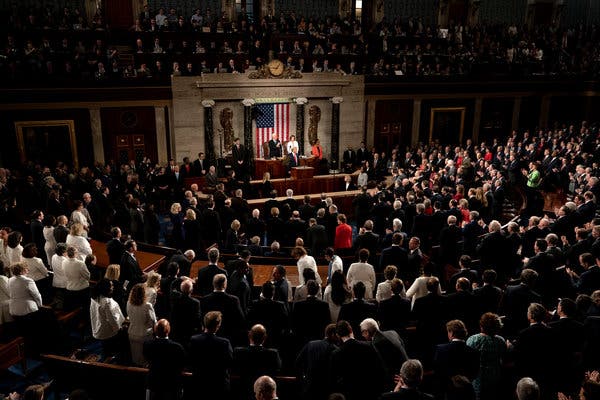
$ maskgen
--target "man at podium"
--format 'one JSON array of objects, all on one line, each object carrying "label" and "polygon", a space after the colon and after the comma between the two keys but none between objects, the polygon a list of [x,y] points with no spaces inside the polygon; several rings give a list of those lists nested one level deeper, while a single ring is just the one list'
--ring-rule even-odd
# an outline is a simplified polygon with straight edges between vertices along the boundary
[{"label": "man at podium", "polygon": [[282,157],[282,144],[280,140],[278,139],[278,135],[277,133],[273,133],[272,138],[268,143],[269,149],[269,154],[270,158],[277,158]]}]

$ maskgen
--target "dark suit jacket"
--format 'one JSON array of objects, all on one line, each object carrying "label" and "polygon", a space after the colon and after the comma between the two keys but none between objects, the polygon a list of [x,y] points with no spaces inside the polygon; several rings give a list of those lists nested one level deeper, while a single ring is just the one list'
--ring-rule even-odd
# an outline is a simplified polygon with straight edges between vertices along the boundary
[{"label": "dark suit jacket", "polygon": [[380,238],[378,234],[368,231],[363,234],[356,237],[353,248],[357,251],[363,248],[368,249],[370,253],[369,259],[369,263],[374,266],[379,264],[375,262],[377,259],[377,251],[379,246],[379,242]]},{"label": "dark suit jacket", "polygon": [[575,287],[579,292],[587,294],[591,294],[594,290],[598,290],[600,287],[600,268],[596,265],[590,268],[581,274],[578,281],[575,283]]},{"label": "dark suit jacket", "polygon": [[241,339],[245,333],[245,317],[240,305],[239,299],[235,296],[222,292],[213,292],[201,298],[200,302],[202,308],[203,316],[210,311],[220,311],[223,315],[223,320],[221,328],[217,335],[228,338],[235,343]]},{"label": "dark suit jacket", "polygon": [[381,358],[386,376],[385,387],[392,389],[394,384],[394,375],[398,374],[401,366],[408,358],[403,340],[401,338],[397,332],[392,330],[383,331],[377,330],[372,339],[371,343]]},{"label": "dark suit jacket", "polygon": [[221,230],[221,220],[217,210],[207,209],[202,212],[202,223],[204,227],[209,227],[212,229],[203,229],[202,237],[204,241],[205,245],[209,246],[214,243],[218,243],[220,238]]},{"label": "dark suit jacket", "polygon": [[473,332],[477,330],[480,315],[478,313],[478,304],[476,303],[476,299],[473,294],[468,291],[457,291],[459,292],[452,293],[446,296],[446,310],[447,320],[459,319],[464,322],[467,327],[469,332]]},{"label": "dark suit jacket", "polygon": [[270,158],[277,157],[281,157],[282,155],[282,145],[280,140],[275,141],[271,139],[268,143],[269,151],[269,156]]},{"label": "dark suit jacket", "polygon": [[432,400],[435,398],[428,394],[422,392],[417,389],[410,389],[402,388],[397,392],[388,392],[381,395],[379,399],[382,400]]},{"label": "dark suit jacket", "polygon": [[332,353],[330,374],[334,390],[341,392],[349,400],[368,400],[377,399],[383,389],[385,375],[382,361],[374,347],[369,343],[357,341],[356,339],[349,339]]},{"label": "dark suit jacket", "polygon": [[324,337],[325,328],[331,321],[328,303],[313,297],[308,297],[306,300],[294,303],[292,314],[293,330],[297,337],[305,343],[311,340],[316,340]]},{"label": "dark suit jacket", "polygon": [[559,370],[559,375],[562,378],[558,388],[561,391],[567,391],[575,389],[579,381],[580,383],[583,369],[581,354],[584,344],[584,325],[578,321],[568,317],[548,323],[551,329],[557,344],[556,348],[557,366]]},{"label": "dark suit jacket", "polygon": [[554,338],[554,333],[546,324],[536,323],[526,328],[521,331],[514,347],[515,361],[515,365],[520,376],[529,376],[539,383],[543,390],[544,386],[548,387],[556,371],[555,369],[556,361],[555,353],[549,350],[557,344]]},{"label": "dark suit jacket", "polygon": [[400,246],[392,246],[382,250],[379,263],[379,269],[375,272],[383,272],[386,266],[390,265],[394,265],[400,270],[406,268],[408,261],[408,254],[406,250]]},{"label": "dark suit jacket", "polygon": [[191,263],[179,250],[177,253],[173,255],[169,261],[170,264],[170,262],[174,262],[178,264],[179,268],[179,275],[181,276],[185,276],[190,277]]},{"label": "dark suit jacket", "polygon": [[213,279],[215,275],[219,274],[223,274],[228,275],[225,269],[220,268],[218,265],[213,264],[209,264],[209,265],[199,270],[198,273],[197,282],[195,286],[195,291],[202,296],[207,295],[213,291]]},{"label": "dark suit jacket", "polygon": [[474,294],[476,303],[477,303],[479,310],[479,316],[486,312],[498,313],[499,308],[503,293],[501,289],[495,286],[491,285],[484,285],[474,290],[473,294]]},{"label": "dark suit jacket", "polygon": [[306,344],[297,356],[295,364],[297,370],[301,372],[303,384],[303,398],[307,399],[324,400],[327,396],[329,391],[328,389],[331,385],[331,380],[329,376],[330,356],[337,347],[333,344],[325,340],[315,340]]},{"label": "dark suit jacket", "polygon": [[270,348],[266,348],[262,346],[249,346],[247,347],[238,347],[234,349],[233,357],[234,361],[234,372],[240,376],[242,387],[247,391],[251,389],[256,379],[262,375],[277,376],[281,368],[281,360],[277,349]]},{"label": "dark suit jacket", "polygon": [[[62,225],[57,225],[54,230],[53,232],[56,243],[66,243],[66,239],[69,233],[69,229],[66,227]],[[118,260],[114,263],[118,263],[120,260],[120,254]]]},{"label": "dark suit jacket", "polygon": [[519,284],[517,285],[508,286],[503,297],[501,308],[501,314],[506,315],[505,324],[505,330],[510,334],[515,334],[528,326],[527,313],[527,309],[530,304],[536,302],[541,303],[542,299],[540,295],[524,284]]},{"label": "dark suit jacket", "polygon": [[181,344],[169,339],[154,338],[144,342],[143,349],[144,358],[149,362],[148,381],[148,388],[155,391],[170,390],[176,390],[181,387],[181,376],[185,363],[185,351]]},{"label": "dark suit jacket", "polygon": [[447,335],[445,327],[446,307],[445,297],[432,293],[430,293],[425,296],[415,300],[413,307],[413,314],[417,321],[417,332],[423,346],[429,347],[447,340]]},{"label": "dark suit jacket", "polygon": [[266,329],[268,334],[267,341],[275,347],[281,346],[281,340],[289,329],[289,317],[287,307],[284,302],[261,298],[252,302],[247,315],[248,326],[250,327],[256,324],[262,324]]},{"label": "dark suit jacket", "polygon": [[448,264],[457,265],[458,258],[461,251],[458,242],[462,240],[462,233],[461,228],[455,225],[451,225],[442,229],[439,236],[440,250],[440,257],[443,262]]},{"label": "dark suit jacket", "polygon": [[134,285],[143,281],[143,274],[137,261],[137,259],[135,259],[127,252],[123,252],[120,263],[120,276],[119,280],[122,282],[129,281],[127,291],[131,290]]},{"label": "dark suit jacket", "polygon": [[394,330],[401,335],[404,335],[405,329],[411,317],[411,304],[410,300],[403,298],[398,295],[393,295],[392,297],[379,303],[378,314],[378,319],[383,330]]},{"label": "dark suit jacket", "polygon": [[202,318],[200,301],[195,298],[183,295],[174,300],[170,317],[170,321],[172,329],[170,336],[176,341],[185,345],[189,342],[190,337],[199,331],[202,325]]},{"label": "dark suit jacket", "polygon": [[306,247],[310,249],[312,256],[319,256],[328,245],[328,238],[327,233],[323,225],[316,224],[306,229],[306,239],[305,243]]},{"label": "dark suit jacket", "polygon": [[511,268],[513,251],[512,250],[512,244],[510,240],[499,232],[494,232],[486,235],[482,240],[480,244],[477,248],[477,252],[481,258],[481,265],[494,269],[495,269],[498,274],[498,282],[501,283],[505,282],[512,274]]},{"label": "dark suit jacket", "polygon": [[466,345],[465,341],[452,341],[448,343],[437,345],[434,358],[434,372],[440,389],[444,390],[452,377],[456,375],[461,375],[466,376],[471,381],[476,378],[479,372],[480,360],[480,356],[479,351]]},{"label": "dark suit jacket", "polygon": [[342,305],[338,317],[338,321],[344,320],[350,323],[354,332],[360,333],[360,323],[367,318],[377,318],[377,306],[364,300],[355,300],[353,301]]},{"label": "dark suit jacket", "polygon": [[194,336],[190,339],[189,352],[190,368],[194,375],[195,386],[202,395],[209,397],[216,396],[228,392],[230,381],[229,369],[233,366],[233,352],[232,347],[228,339],[220,337],[210,333],[202,333]]},{"label": "dark suit jacket", "polygon": [[[125,250],[124,244],[118,239],[113,238],[107,242],[106,249],[108,254],[109,260],[109,264],[119,264]],[[56,232],[57,227],[54,231]]]}]

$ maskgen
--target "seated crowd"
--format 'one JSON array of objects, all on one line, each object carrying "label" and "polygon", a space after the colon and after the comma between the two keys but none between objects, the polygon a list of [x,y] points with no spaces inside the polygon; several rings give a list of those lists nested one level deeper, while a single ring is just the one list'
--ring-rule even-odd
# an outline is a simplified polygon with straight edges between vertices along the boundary
[{"label": "seated crowd", "polygon": [[[268,61],[270,53],[291,68],[303,72],[331,72],[343,74],[364,74],[381,77],[427,77],[456,76],[460,77],[499,76],[525,77],[534,75],[594,77],[598,75],[598,32],[596,26],[559,27],[541,26],[530,29],[512,24],[451,25],[448,29],[426,25],[418,18],[385,18],[373,27],[364,27],[360,21],[335,17],[308,17],[283,12],[276,16],[253,20],[242,11],[233,22],[209,8],[196,10],[192,15],[181,15],[176,8],[151,10],[146,6],[127,33],[106,30],[101,9],[89,22],[79,9],[40,7],[14,7],[2,13],[6,37],[0,59],[0,77],[7,81],[56,78],[60,82],[84,79],[102,81],[158,80],[166,83],[170,75],[198,75],[204,73],[242,73],[261,66]],[[123,46],[130,47],[134,57],[133,63],[119,53]]]},{"label": "seated crowd", "polygon": [[[600,368],[600,221],[597,217],[599,131],[585,122],[581,126],[517,133],[489,144],[468,142],[460,146],[421,145],[401,155],[396,147],[389,156],[363,147],[344,151],[344,162],[349,169],[360,168],[365,183],[349,210],[342,210],[326,195],[313,206],[309,197],[299,203],[290,192],[282,202],[273,195],[262,208],[250,209],[241,187],[220,184],[210,196],[177,183],[181,171],[203,175],[206,163],[156,166],[145,160],[121,166],[106,164],[71,172],[63,162],[52,168],[32,164],[21,170],[0,169],[2,203],[0,241],[3,335],[20,334],[34,351],[68,353],[52,310],[80,310],[93,339],[101,342],[104,361],[149,367],[149,390],[158,398],[171,398],[182,389],[181,370],[191,371],[195,384],[184,392],[193,399],[210,391],[208,398],[226,398],[234,375],[248,396],[257,377],[296,374],[302,383],[302,396],[307,399],[334,398],[359,399],[430,398],[423,390],[440,399],[506,399],[516,391],[520,399],[575,397],[582,386],[586,400],[598,398],[598,373],[584,374]],[[179,250],[156,272],[142,273],[137,257],[137,242],[166,243]],[[272,265],[271,277],[257,285],[258,257],[297,267],[299,286],[292,287],[285,265]],[[552,214],[536,203],[543,188],[573,196]],[[109,231],[112,237],[106,244],[109,266],[98,265],[88,238],[100,239]],[[508,220],[504,204],[526,198],[525,218]],[[208,259],[208,266],[193,267],[194,261]]]}]

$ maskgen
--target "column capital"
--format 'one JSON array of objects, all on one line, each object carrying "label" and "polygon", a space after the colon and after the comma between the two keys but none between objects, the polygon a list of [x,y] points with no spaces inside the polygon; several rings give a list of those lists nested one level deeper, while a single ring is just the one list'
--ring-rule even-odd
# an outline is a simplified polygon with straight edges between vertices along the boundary
[{"label": "column capital", "polygon": [[304,97],[299,97],[294,100],[297,105],[304,105],[308,103],[308,99]]},{"label": "column capital", "polygon": [[331,98],[331,102],[334,104],[339,104],[343,102],[344,101],[343,97],[338,97],[340,96]]},{"label": "column capital", "polygon": [[208,100],[203,100],[201,103],[203,107],[208,108],[213,108],[211,107],[215,106],[215,102],[216,101],[207,99]]},{"label": "column capital", "polygon": [[246,107],[250,107],[254,105],[256,102],[255,100],[250,98],[247,98],[242,100],[242,104]]}]

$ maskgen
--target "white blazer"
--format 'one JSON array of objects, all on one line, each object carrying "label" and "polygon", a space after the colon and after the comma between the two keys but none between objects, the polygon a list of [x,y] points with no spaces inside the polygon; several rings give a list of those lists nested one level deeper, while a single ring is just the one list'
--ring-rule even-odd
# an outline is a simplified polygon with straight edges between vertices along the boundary
[{"label": "white blazer", "polygon": [[42,304],[42,297],[35,283],[31,278],[21,275],[19,276],[14,276],[9,279],[9,288],[10,298],[9,311],[12,316],[24,316],[37,311]]},{"label": "white blazer", "polygon": [[77,258],[67,258],[62,265],[66,278],[66,289],[70,291],[77,291],[85,289],[89,287],[90,272],[84,262],[83,262]]},{"label": "white blazer", "polygon": [[86,256],[92,254],[92,249],[86,237],[80,236],[76,236],[69,234],[66,239],[66,243],[68,246],[72,246],[76,248],[78,252],[78,258],[84,261]]}]

